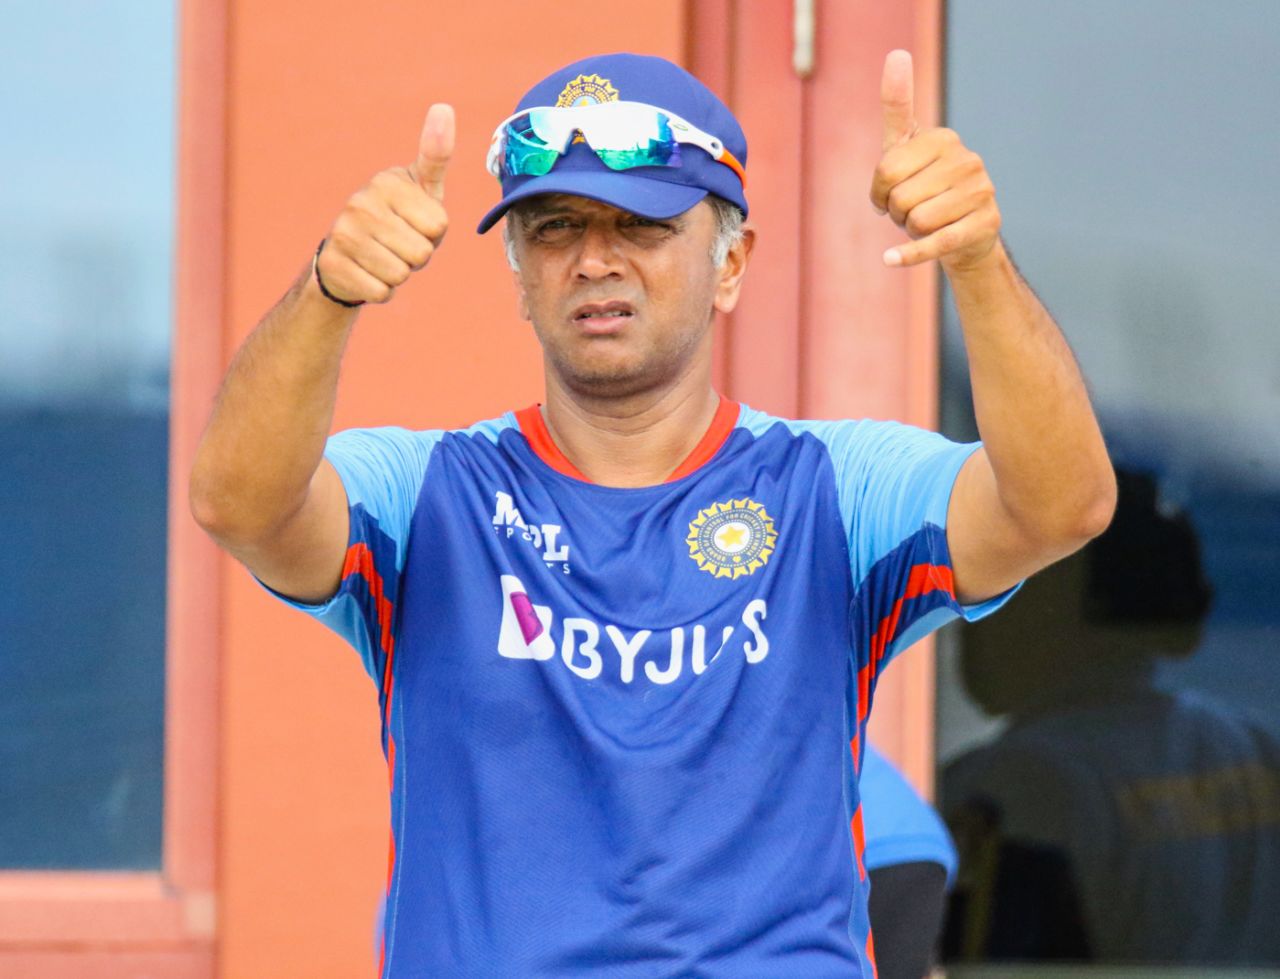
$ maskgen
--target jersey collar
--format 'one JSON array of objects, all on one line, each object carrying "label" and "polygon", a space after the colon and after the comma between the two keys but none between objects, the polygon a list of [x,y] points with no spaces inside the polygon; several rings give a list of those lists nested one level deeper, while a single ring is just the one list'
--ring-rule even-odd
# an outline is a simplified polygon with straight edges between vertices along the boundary
[{"label": "jersey collar", "polygon": [[[719,404],[708,430],[690,453],[663,482],[672,482],[691,474],[711,459],[725,442],[737,424],[741,408],[740,404],[719,394]],[[537,457],[557,472],[584,482],[591,482],[563,453],[552,439],[544,420],[538,403],[514,413],[519,428]]]}]

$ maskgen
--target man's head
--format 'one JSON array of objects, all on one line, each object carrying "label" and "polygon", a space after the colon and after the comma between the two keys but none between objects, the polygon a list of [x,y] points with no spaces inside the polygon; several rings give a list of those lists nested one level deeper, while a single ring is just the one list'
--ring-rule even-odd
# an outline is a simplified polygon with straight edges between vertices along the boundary
[{"label": "man's head", "polygon": [[542,81],[523,97],[512,120],[498,128],[489,161],[501,180],[504,197],[479,226],[482,233],[505,214],[507,255],[515,273],[522,315],[534,323],[551,379],[586,396],[627,396],[709,370],[711,318],[715,310],[729,311],[735,304],[752,241],[752,231],[741,226],[746,208],[740,173],[746,154],[745,138],[732,114],[708,89],[682,69],[660,58],[612,54],[575,63]]},{"label": "man's head", "polygon": [[1161,499],[1155,479],[1150,474],[1117,469],[1118,503],[1111,527],[1083,549],[1032,577],[1007,609],[964,629],[960,672],[967,691],[989,715],[1028,713],[1148,678],[1157,659],[1190,657],[1200,643],[1203,624],[1212,603],[1213,587],[1206,576],[1197,533],[1188,515]]}]

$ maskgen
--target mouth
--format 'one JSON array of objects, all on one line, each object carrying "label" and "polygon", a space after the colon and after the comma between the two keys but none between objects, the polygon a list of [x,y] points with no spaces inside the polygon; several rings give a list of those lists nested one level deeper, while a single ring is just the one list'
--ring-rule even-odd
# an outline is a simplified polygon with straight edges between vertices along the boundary
[{"label": "mouth", "polygon": [[620,301],[586,304],[576,308],[570,318],[584,332],[594,335],[602,335],[616,332],[623,328],[635,314],[634,308],[628,303]]}]

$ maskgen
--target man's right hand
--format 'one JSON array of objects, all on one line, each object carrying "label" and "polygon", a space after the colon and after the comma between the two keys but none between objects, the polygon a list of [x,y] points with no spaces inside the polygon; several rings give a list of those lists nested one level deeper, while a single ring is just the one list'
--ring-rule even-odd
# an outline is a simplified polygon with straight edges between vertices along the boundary
[{"label": "man's right hand", "polygon": [[317,262],[318,273],[329,293],[348,302],[386,303],[411,274],[426,265],[445,235],[448,220],[444,205],[444,179],[455,142],[454,110],[447,104],[433,104],[428,111],[421,134],[416,160],[409,166],[383,170],[349,199],[329,232]]}]

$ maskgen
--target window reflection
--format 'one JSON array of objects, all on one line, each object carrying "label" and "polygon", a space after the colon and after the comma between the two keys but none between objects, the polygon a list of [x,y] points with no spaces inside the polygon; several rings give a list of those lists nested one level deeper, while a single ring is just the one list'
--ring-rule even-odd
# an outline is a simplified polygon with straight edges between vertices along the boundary
[{"label": "window reflection", "polygon": [[[1280,292],[1273,230],[1280,225],[1280,196],[1267,191],[1280,150],[1280,130],[1251,121],[1272,116],[1280,91],[1274,60],[1280,5],[1243,2],[1168,5],[1154,0],[1117,4],[1096,0],[951,0],[947,5],[947,121],[983,156],[997,184],[1007,241],[1032,286],[1055,314],[1081,363],[1115,461],[1125,471],[1132,547],[1120,548],[1123,561],[1087,554],[1034,578],[1010,607],[980,626],[951,629],[939,642],[938,737],[940,799],[962,844],[963,902],[949,920],[952,958],[1119,960],[1149,963],[1280,965],[1277,940],[1260,932],[1259,913],[1280,937],[1276,821],[1280,686],[1280,332],[1274,327]],[[961,337],[948,303],[943,303],[942,429],[954,438],[975,437]],[[1199,580],[1213,601],[1193,622]],[[1123,568],[1102,585],[1101,567]],[[1170,544],[1194,533],[1195,547]],[[1194,550],[1200,571],[1186,572]]]},{"label": "window reflection", "polygon": [[948,942],[953,957],[1233,964],[1280,963],[1280,929],[1275,927],[1275,909],[1280,907],[1280,740],[1246,710],[1187,689],[1167,689],[1158,684],[1158,663],[1195,656],[1211,597],[1196,534],[1186,514],[1165,505],[1151,476],[1121,470],[1119,507],[1111,529],[1080,552],[1033,578],[1003,613],[966,629],[959,659],[965,690],[986,713],[1011,720],[1001,737],[954,759],[941,774],[946,811],[961,846],[964,869]]},{"label": "window reflection", "polygon": [[52,12],[36,4],[6,8],[0,91],[30,94],[6,101],[6,124],[0,131],[0,296],[0,512],[7,560],[0,597],[0,869],[155,869],[161,862],[171,249],[173,220],[174,68],[175,22],[173,4],[106,4],[69,0]]}]

